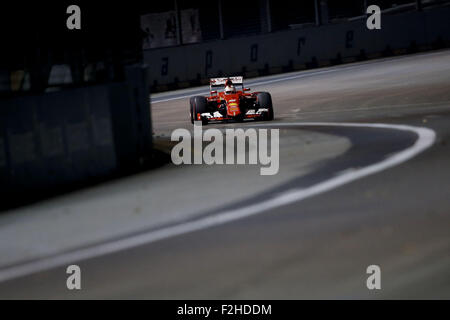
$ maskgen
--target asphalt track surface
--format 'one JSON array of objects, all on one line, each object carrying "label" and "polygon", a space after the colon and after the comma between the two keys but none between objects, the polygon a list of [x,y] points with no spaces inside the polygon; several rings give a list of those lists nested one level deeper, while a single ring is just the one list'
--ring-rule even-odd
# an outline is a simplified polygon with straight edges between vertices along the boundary
[{"label": "asphalt track surface", "polygon": [[[196,214],[186,215],[191,201],[171,203],[181,212],[170,221],[118,236],[111,233],[110,239],[51,254],[37,255],[27,261],[0,261],[0,298],[180,298],[258,299],[263,298],[450,298],[450,144],[450,51],[440,51],[251,80],[248,84],[255,90],[272,92],[275,108],[275,122],[255,124],[280,129],[280,159],[292,159],[281,167],[277,184],[257,179],[258,170],[234,169],[240,176],[220,168],[215,171],[196,171],[190,167],[178,167],[184,174],[179,183],[187,196],[197,202],[212,183],[227,186],[216,193],[209,191],[207,204]],[[206,89],[200,88],[152,96],[154,129],[156,139],[166,139],[175,128],[192,128],[187,119],[187,98]],[[82,269],[82,291],[66,290],[66,265],[77,263]],[[374,264],[380,266],[382,274],[382,290],[368,290],[366,268]],[[19,230],[23,213],[12,211],[0,218],[1,228],[13,226]],[[234,189],[244,194],[235,201],[219,201]],[[251,127],[252,123],[210,125],[215,128]],[[154,206],[147,206],[145,216],[158,215]],[[32,236],[16,232],[25,245]],[[245,181],[256,184],[252,193]],[[163,183],[164,175],[159,180],[151,180],[152,184]],[[67,201],[75,201],[76,195],[69,195]],[[167,189],[167,198],[176,197]],[[68,218],[60,217],[62,227]],[[1,241],[16,241],[4,236]],[[125,181],[116,185],[125,189]],[[8,247],[4,246],[2,253],[8,254]],[[304,168],[305,159],[311,160]]]}]

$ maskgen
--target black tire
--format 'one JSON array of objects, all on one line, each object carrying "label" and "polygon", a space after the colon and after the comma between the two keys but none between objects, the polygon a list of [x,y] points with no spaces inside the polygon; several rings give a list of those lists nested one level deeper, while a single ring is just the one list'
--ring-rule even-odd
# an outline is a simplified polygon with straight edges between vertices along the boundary
[{"label": "black tire", "polygon": [[240,123],[244,122],[244,118],[245,118],[244,114],[240,113],[242,114],[237,115],[239,116],[234,117],[234,120],[239,123]]},{"label": "black tire", "polygon": [[[195,123],[193,122],[196,121],[196,117],[198,113],[204,113],[208,112],[208,106],[206,98],[202,96],[195,96],[190,98],[190,107],[191,123]],[[203,124],[207,124],[207,120],[205,118],[202,122]]]},{"label": "black tire", "polygon": [[191,97],[190,100],[190,120],[192,124],[194,123],[194,119],[193,106],[193,97]]},{"label": "black tire", "polygon": [[256,94],[258,103],[260,108],[266,108],[269,110],[265,119],[265,120],[270,121],[274,119],[274,113],[273,109],[272,100],[270,93],[266,92],[260,92]]}]

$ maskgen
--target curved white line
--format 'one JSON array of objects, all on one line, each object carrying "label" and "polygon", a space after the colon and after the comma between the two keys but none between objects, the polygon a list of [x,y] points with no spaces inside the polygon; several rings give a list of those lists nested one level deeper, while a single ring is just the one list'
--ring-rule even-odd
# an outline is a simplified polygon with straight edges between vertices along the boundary
[{"label": "curved white line", "polygon": [[0,282],[61,266],[70,264],[75,261],[79,261],[104,255],[188,233],[205,229],[261,213],[274,208],[300,201],[333,189],[345,184],[400,164],[412,158],[431,146],[435,140],[435,132],[427,128],[404,125],[349,123],[332,123],[314,122],[306,123],[292,122],[294,123],[266,124],[259,125],[264,127],[301,126],[332,126],[355,127],[389,129],[413,132],[419,137],[411,147],[391,155],[382,161],[362,168],[344,172],[337,176],[304,189],[291,189],[279,194],[275,197],[258,203],[237,209],[224,211],[220,213],[156,230],[131,236],[127,238],[104,243],[43,259],[5,268],[0,270]]}]

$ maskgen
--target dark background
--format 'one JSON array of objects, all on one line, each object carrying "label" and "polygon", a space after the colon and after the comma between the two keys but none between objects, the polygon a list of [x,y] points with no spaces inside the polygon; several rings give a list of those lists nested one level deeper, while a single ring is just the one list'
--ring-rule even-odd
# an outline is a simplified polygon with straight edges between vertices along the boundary
[{"label": "dark background", "polygon": [[[202,33],[202,42],[284,30],[292,28],[317,24],[316,15],[316,6],[320,6],[321,0],[287,1],[279,1],[269,0],[271,26],[270,31],[263,27],[267,22],[267,14],[264,10],[265,0],[250,0],[244,1],[232,0],[222,1],[223,34],[220,33],[219,20],[219,0],[201,1],[197,0],[143,1],[109,1],[63,0],[61,1],[2,1],[0,13],[0,32],[1,46],[0,71],[28,70],[31,76],[31,87],[29,92],[42,92],[48,85],[46,81],[52,65],[65,63],[71,65],[74,86],[84,85],[82,74],[83,67],[90,63],[101,61],[107,65],[108,73],[98,75],[94,82],[115,81],[123,79],[123,65],[142,61],[142,41],[145,35],[140,26],[140,15],[174,10],[177,2],[178,9],[195,8],[199,9],[200,21]],[[337,23],[351,17],[363,15],[365,4],[377,4],[383,9],[395,7],[404,4],[415,4],[415,0],[378,0],[374,1],[354,0],[348,1],[328,0],[328,19],[324,23]],[[81,7],[82,30],[67,30],[66,25],[66,8],[73,3]],[[28,94],[22,91],[14,93],[2,91],[0,95]],[[432,5],[443,1],[425,1],[423,5]]]}]

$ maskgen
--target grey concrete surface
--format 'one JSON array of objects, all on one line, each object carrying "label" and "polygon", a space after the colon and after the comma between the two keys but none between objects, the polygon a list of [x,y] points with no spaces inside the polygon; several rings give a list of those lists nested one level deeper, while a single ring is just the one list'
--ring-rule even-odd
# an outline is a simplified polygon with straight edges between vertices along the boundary
[{"label": "grey concrete surface", "polygon": [[[431,127],[437,132],[437,144],[423,154],[399,166],[351,183],[318,196],[231,223],[83,261],[74,261],[82,267],[83,290],[76,292],[67,290],[65,268],[61,267],[0,283],[0,298],[269,298],[450,298],[450,172],[447,167],[450,160],[450,51],[442,51],[338,68],[331,72],[321,69],[315,74],[253,87],[253,89],[271,91],[276,109],[276,121],[344,121],[397,123]],[[297,184],[308,183],[312,175],[334,175],[340,164],[351,168],[409,144],[411,139],[394,133],[384,134],[368,131],[310,128],[288,133],[282,152],[292,152],[287,168],[301,169],[305,157],[315,154],[305,172],[301,170]],[[185,189],[186,198],[170,201],[183,212],[192,203],[190,196],[196,196],[198,187],[210,185],[212,176],[220,178],[215,186],[229,187],[249,181],[255,194],[282,186],[283,178],[275,184],[258,181],[253,170],[221,171],[217,176],[212,168],[179,168],[183,182],[193,179],[195,188]],[[115,192],[111,197],[101,196],[110,190],[83,190],[84,195],[67,195],[75,205],[89,198],[102,205],[92,220],[86,214],[79,224],[95,224],[113,211],[124,212],[121,197],[146,196],[135,190],[145,175],[114,183]],[[187,121],[187,99],[155,103],[153,110],[155,136],[167,137],[173,128],[191,126]],[[6,213],[0,227],[13,230],[35,213],[37,221],[48,212],[43,202],[27,213]],[[382,291],[369,291],[366,287],[366,267],[371,264],[380,265],[382,272]],[[1,242],[21,242],[25,241],[11,231]],[[147,180],[148,185],[171,178],[162,173],[157,179]],[[152,213],[161,211],[150,205],[142,210]],[[315,151],[305,147],[322,140]],[[309,143],[296,145],[295,139],[308,139]],[[234,127],[238,124],[213,125],[218,128]],[[62,226],[70,214],[59,215]],[[111,201],[110,211],[103,211]],[[8,252],[8,245],[3,245],[4,253]],[[30,223],[25,231],[33,229]],[[73,228],[74,234],[82,229]]]}]

